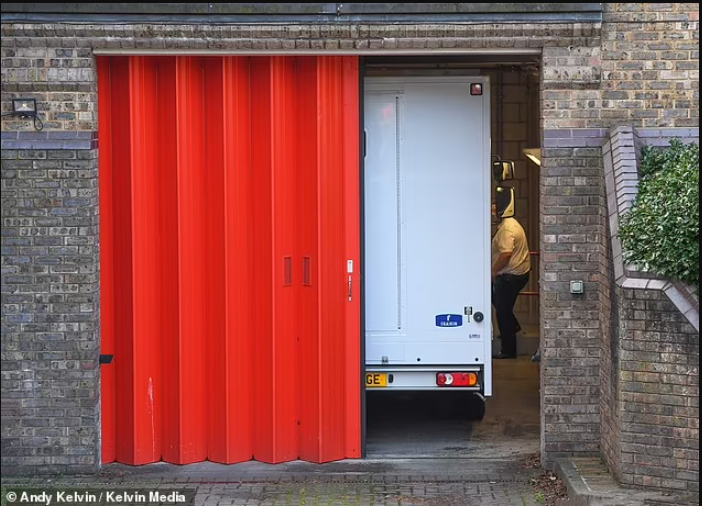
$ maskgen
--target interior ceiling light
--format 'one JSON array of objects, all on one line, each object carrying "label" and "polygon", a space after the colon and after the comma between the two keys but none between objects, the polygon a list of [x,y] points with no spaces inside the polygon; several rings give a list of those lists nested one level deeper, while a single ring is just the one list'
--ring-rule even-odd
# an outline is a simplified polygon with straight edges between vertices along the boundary
[{"label": "interior ceiling light", "polygon": [[527,158],[536,164],[536,165],[541,166],[542,157],[540,148],[531,148],[529,149],[524,149],[523,152]]}]

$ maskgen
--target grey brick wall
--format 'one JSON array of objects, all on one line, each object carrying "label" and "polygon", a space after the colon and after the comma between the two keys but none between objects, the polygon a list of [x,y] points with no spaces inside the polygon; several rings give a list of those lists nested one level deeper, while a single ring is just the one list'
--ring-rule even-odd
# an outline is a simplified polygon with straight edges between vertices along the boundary
[{"label": "grey brick wall", "polygon": [[[543,392],[542,441],[546,460],[577,454],[619,454],[620,432],[616,395],[619,390],[618,351],[610,339],[617,328],[621,300],[613,286],[613,266],[601,147],[608,137],[609,126],[622,125],[682,127],[699,126],[699,4],[606,4],[601,43],[543,48],[542,108],[543,142],[541,243],[542,257],[542,388]],[[568,282],[576,279],[586,281],[586,295],[571,296]]]},{"label": "grey brick wall", "polygon": [[[593,129],[564,129],[546,129],[543,149],[541,218],[542,226],[541,256],[542,262],[541,292],[542,306],[542,383],[543,399],[542,422],[542,442],[547,459],[579,454],[597,454],[600,449],[600,374],[602,322],[601,317],[608,303],[603,290],[607,259],[605,248],[607,235],[602,208],[605,203],[601,148],[602,139],[607,130]],[[571,295],[570,281],[583,280],[587,289],[585,295]],[[551,93],[546,84],[543,94],[547,96]]]},{"label": "grey brick wall", "polygon": [[699,127],[699,4],[685,3],[614,3],[605,5],[605,21],[603,28],[602,61],[603,78],[601,111],[600,116],[604,127],[626,124],[638,127]]},{"label": "grey brick wall", "polygon": [[611,303],[609,317],[610,328],[602,334],[601,393],[601,452],[613,475],[621,482],[622,472],[621,446],[622,442],[620,394],[620,380],[621,356],[619,342],[619,329],[621,325],[619,308],[624,304],[621,295],[622,290],[612,282],[611,289]]},{"label": "grey brick wall", "polygon": [[699,130],[690,128],[640,129],[617,127],[604,147],[608,200],[614,257],[614,279],[611,332],[603,333],[602,394],[602,449],[605,460],[617,478],[628,485],[699,492],[699,326],[699,301],[681,283],[672,283],[622,263],[622,245],[617,237],[622,214],[631,208],[637,192],[636,177],[643,145],[667,146],[671,138],[699,142]]},{"label": "grey brick wall", "polygon": [[624,484],[686,491],[699,492],[699,334],[663,292],[617,288],[620,299],[618,332],[613,337],[613,346],[618,348],[617,386],[619,411],[613,419],[618,420],[621,439],[621,479]]},{"label": "grey brick wall", "polygon": [[98,468],[99,420],[99,374],[98,367],[99,305],[97,175],[97,154],[91,134],[44,134],[3,132],[1,181],[2,199],[2,474],[92,472]]}]

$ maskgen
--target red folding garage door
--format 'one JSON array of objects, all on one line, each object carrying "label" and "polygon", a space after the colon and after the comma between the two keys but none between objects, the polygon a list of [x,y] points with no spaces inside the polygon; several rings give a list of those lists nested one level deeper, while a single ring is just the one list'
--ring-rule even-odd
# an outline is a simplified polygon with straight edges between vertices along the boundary
[{"label": "red folding garage door", "polygon": [[361,457],[361,391],[359,249],[359,71],[356,57],[131,57],[101,57],[98,61],[102,287],[102,353],[115,358],[102,367],[102,415],[103,461],[139,464],[161,461],[183,464],[209,460],[226,463],[254,460],[276,463],[298,459],[319,462]]}]

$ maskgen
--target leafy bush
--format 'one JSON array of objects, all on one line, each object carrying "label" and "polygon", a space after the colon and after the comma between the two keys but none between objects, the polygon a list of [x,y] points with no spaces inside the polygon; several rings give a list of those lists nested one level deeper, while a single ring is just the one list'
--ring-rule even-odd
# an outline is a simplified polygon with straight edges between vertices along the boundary
[{"label": "leafy bush", "polygon": [[699,226],[700,196],[699,144],[686,145],[679,141],[672,141],[669,148],[646,148],[643,153],[642,174],[638,197],[632,210],[625,218],[619,233],[624,247],[626,261],[672,279],[683,281],[699,288],[700,236]]}]

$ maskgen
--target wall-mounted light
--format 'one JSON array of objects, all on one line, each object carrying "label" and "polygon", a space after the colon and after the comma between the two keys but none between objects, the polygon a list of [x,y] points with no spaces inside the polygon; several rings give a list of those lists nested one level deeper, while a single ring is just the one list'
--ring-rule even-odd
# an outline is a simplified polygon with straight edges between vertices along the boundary
[{"label": "wall-mounted light", "polygon": [[17,99],[12,99],[13,113],[14,116],[18,116],[24,118],[31,118],[36,117],[37,114],[36,99],[32,98],[19,98]]},{"label": "wall-mounted light", "polygon": [[2,118],[9,117],[17,117],[25,119],[33,119],[34,128],[38,131],[43,129],[43,123],[41,119],[38,115],[36,99],[32,98],[16,98],[12,100],[12,112],[2,114]]},{"label": "wall-mounted light", "polygon": [[539,166],[542,164],[541,159],[542,161],[541,148],[531,148],[529,149],[524,149],[523,152],[526,157],[534,163]]}]

